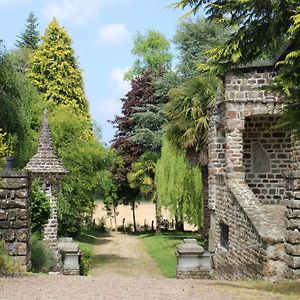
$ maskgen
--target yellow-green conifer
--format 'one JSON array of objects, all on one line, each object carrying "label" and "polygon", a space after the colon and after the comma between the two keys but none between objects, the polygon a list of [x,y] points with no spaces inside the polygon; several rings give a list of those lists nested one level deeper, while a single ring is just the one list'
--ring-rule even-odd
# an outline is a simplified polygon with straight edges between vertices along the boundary
[{"label": "yellow-green conifer", "polygon": [[84,92],[82,75],[72,46],[72,39],[63,27],[60,26],[57,20],[54,17],[48,26],[42,39],[42,43],[32,55],[28,75],[43,97],[52,104],[59,105],[64,105],[71,106],[77,109],[86,116],[88,113],[88,103]]}]

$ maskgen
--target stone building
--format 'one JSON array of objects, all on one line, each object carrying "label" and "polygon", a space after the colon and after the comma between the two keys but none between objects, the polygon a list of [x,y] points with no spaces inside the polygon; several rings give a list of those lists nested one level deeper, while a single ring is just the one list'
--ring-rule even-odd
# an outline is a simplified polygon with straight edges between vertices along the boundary
[{"label": "stone building", "polygon": [[213,254],[212,259],[215,277],[228,279],[245,278],[293,278],[300,277],[300,147],[291,143],[290,133],[274,126],[284,104],[281,98],[266,89],[276,72],[275,65],[285,52],[274,61],[254,63],[241,67],[226,74],[224,80],[225,91],[223,95],[219,97],[211,118],[209,144],[209,208],[211,212],[210,220],[209,249]]},{"label": "stone building", "polygon": [[25,168],[29,172],[31,181],[37,179],[41,180],[41,190],[50,198],[51,208],[51,216],[44,228],[44,241],[50,244],[56,249],[57,245],[57,198],[61,182],[67,173],[67,171],[54,154],[52,150],[52,144],[51,133],[47,117],[47,113],[45,110],[44,114],[37,152],[28,163]]}]

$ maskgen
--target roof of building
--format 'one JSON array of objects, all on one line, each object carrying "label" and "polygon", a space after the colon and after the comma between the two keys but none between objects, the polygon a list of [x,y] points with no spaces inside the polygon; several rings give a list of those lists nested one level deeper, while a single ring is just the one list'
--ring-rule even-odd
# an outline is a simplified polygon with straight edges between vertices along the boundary
[{"label": "roof of building", "polygon": [[290,52],[294,44],[293,41],[290,41],[282,47],[279,51],[278,55],[272,60],[261,60],[255,61],[241,65],[239,65],[232,68],[235,69],[241,69],[260,68],[264,68],[271,67],[275,68],[276,67],[276,63],[282,60],[284,60],[285,56]]},{"label": "roof of building", "polygon": [[51,133],[48,121],[47,112],[46,109],[44,112],[42,124],[37,152],[26,165],[25,170],[29,171],[36,174],[43,173],[59,174],[61,175],[69,173],[65,168],[59,161],[57,157],[53,154],[52,145]]}]

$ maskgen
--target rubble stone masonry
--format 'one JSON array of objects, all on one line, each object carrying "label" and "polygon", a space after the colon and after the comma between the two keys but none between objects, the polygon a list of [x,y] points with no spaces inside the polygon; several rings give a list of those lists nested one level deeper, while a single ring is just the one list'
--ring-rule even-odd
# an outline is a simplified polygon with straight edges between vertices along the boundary
[{"label": "rubble stone masonry", "polygon": [[30,270],[30,260],[31,248],[30,240],[31,236],[30,223],[30,211],[29,178],[27,173],[23,172],[12,172],[12,171],[2,176],[0,194],[0,238],[5,241],[8,252],[22,267],[24,271]]},{"label": "rubble stone masonry", "polygon": [[274,129],[275,123],[277,119],[276,116],[261,115],[246,118],[244,134],[244,154],[245,176],[246,182],[259,199],[266,204],[275,204],[284,203],[285,195],[285,188],[282,176],[282,174],[290,170],[291,168],[291,161],[290,154],[291,145],[290,136],[285,130]]},{"label": "rubble stone masonry", "polygon": [[[299,171],[299,149],[292,151],[290,135],[283,130],[273,127],[284,104],[281,98],[266,88],[274,75],[274,64],[262,63],[247,66],[226,74],[224,80],[225,92],[219,95],[216,105],[210,119],[209,146],[209,207],[211,211],[210,222],[209,247],[214,265],[214,277],[227,279],[266,278],[289,278],[298,272],[291,272],[291,265],[298,268],[300,251],[299,225],[296,199],[297,191],[293,191],[293,200],[287,200],[283,174],[293,169]],[[292,256],[287,260],[288,248]]]}]

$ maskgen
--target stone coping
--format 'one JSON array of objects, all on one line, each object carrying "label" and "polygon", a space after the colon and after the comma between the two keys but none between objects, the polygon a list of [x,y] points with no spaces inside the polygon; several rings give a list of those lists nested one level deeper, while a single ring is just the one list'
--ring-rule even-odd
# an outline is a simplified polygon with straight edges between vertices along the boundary
[{"label": "stone coping", "polygon": [[10,170],[5,172],[0,176],[3,178],[22,178],[27,177],[29,173],[27,172],[29,171],[22,171]]},{"label": "stone coping", "polygon": [[[235,185],[229,186],[229,189],[234,198],[239,204],[256,230],[261,239],[269,244],[274,244],[284,242],[284,225],[284,221],[278,220],[278,218],[275,218],[273,213],[267,209],[268,205],[263,205],[248,186],[249,185],[244,184]],[[278,210],[282,210],[282,215],[284,208],[282,205],[278,205]]]}]

